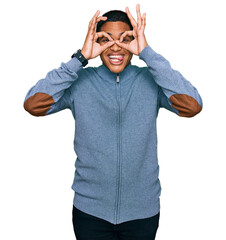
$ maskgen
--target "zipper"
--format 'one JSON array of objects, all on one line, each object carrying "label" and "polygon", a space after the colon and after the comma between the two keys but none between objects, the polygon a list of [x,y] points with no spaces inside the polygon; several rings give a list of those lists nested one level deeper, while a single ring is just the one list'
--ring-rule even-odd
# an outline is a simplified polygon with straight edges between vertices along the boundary
[{"label": "zipper", "polygon": [[119,78],[119,74],[117,72],[117,76],[116,81],[118,84],[120,82]]},{"label": "zipper", "polygon": [[119,209],[119,205],[120,187],[120,154],[120,141],[121,129],[120,131],[121,123],[121,117],[120,94],[120,82],[119,75],[117,72],[116,85],[117,102],[118,104],[118,125],[117,134],[118,139],[117,143],[117,147],[118,165],[118,175],[117,179],[118,179],[117,185],[116,202],[116,211],[115,220],[116,224],[118,223],[117,221]]}]

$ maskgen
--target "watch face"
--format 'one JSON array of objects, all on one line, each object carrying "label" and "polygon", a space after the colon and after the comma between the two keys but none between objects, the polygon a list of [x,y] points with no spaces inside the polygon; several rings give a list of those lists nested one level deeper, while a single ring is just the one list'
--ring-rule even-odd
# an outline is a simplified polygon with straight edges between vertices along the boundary
[{"label": "watch face", "polygon": [[80,49],[78,50],[77,51],[77,52],[72,55],[72,58],[75,57],[81,62],[83,66],[87,65],[88,64],[88,60],[84,57],[83,56]]}]

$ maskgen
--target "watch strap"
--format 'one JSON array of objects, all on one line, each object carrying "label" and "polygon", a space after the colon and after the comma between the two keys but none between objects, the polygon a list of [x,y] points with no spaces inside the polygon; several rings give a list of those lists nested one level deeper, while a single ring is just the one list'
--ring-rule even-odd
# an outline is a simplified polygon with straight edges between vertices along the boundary
[{"label": "watch strap", "polygon": [[88,61],[81,52],[81,49],[78,49],[77,52],[76,52],[70,57],[73,58],[75,57],[82,63],[83,67],[87,65],[88,63]]}]

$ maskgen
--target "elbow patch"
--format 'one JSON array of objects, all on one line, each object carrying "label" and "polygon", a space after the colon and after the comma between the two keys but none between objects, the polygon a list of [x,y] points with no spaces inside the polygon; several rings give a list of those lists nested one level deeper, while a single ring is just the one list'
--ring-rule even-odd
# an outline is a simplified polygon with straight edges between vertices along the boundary
[{"label": "elbow patch", "polygon": [[37,93],[36,93],[32,96],[27,99],[24,103],[24,109],[30,113],[31,115],[36,116],[45,116],[47,111],[48,111],[53,103],[55,103],[53,97],[48,94],[40,92],[39,92]]},{"label": "elbow patch", "polygon": [[197,100],[190,96],[186,94],[174,94],[168,99],[170,100],[172,104],[170,105],[179,111],[179,116],[186,117],[192,117],[199,113],[202,109],[201,105],[199,104]]}]

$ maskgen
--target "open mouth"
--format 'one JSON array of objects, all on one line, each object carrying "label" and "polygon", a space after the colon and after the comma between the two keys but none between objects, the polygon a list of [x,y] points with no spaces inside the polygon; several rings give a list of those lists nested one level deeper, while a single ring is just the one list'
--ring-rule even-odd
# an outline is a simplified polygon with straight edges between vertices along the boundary
[{"label": "open mouth", "polygon": [[109,60],[111,64],[115,65],[119,65],[123,63],[124,59],[124,55],[108,55]]}]

